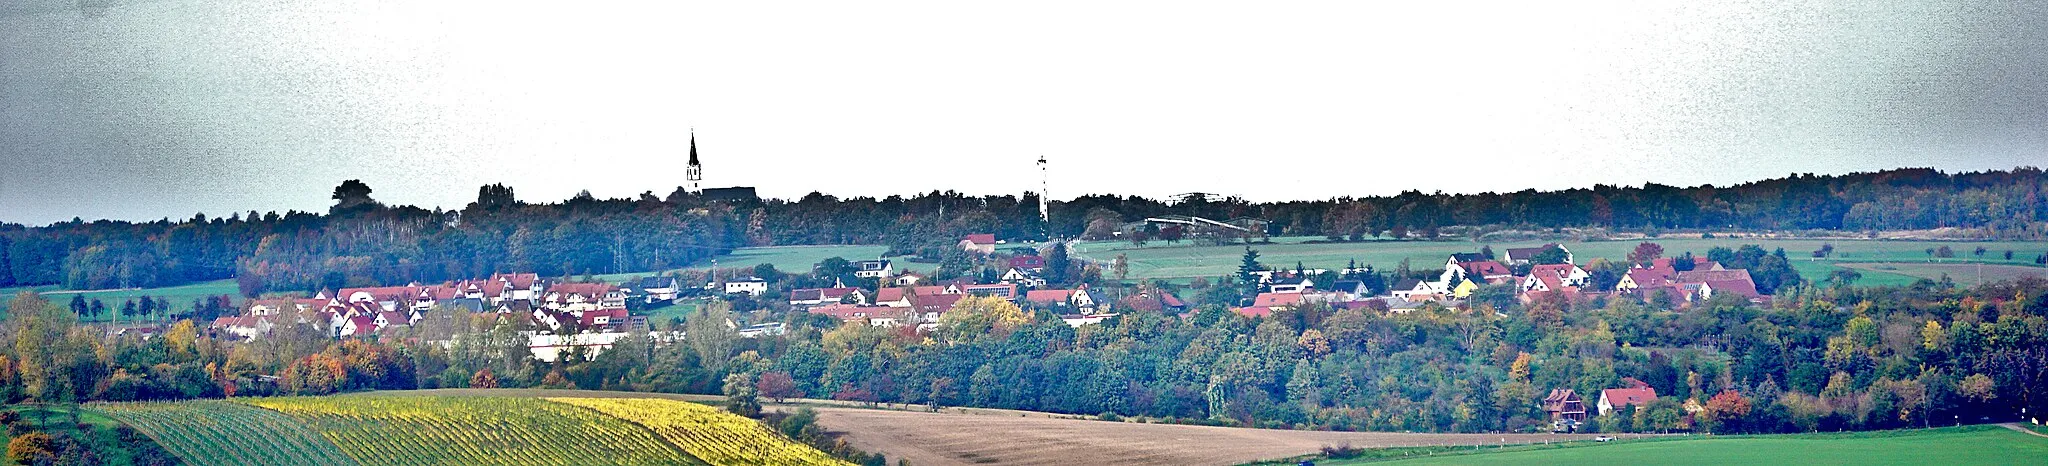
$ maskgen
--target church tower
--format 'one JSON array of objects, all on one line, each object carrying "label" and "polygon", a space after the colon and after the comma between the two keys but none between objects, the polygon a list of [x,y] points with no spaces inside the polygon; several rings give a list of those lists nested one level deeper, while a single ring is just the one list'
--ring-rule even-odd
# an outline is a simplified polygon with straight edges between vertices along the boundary
[{"label": "church tower", "polygon": [[687,166],[687,178],[690,183],[689,192],[701,192],[702,168],[699,159],[694,137],[694,129],[692,129],[691,134],[688,165]]}]

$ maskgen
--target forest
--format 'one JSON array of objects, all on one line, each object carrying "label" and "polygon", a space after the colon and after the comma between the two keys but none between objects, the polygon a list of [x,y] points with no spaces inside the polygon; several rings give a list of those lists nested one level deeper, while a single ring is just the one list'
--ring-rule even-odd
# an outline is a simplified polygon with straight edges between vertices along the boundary
[{"label": "forest", "polygon": [[1271,221],[1265,234],[1432,239],[1454,226],[1532,229],[1594,228],[1621,231],[1717,230],[1863,232],[1955,228],[1977,238],[2048,240],[2047,174],[2036,168],[1952,174],[1919,168],[1828,176],[1806,174],[1723,187],[1644,186],[1469,194],[1405,192],[1391,196],[1263,203],[1196,193],[1169,200],[1098,194],[1049,203],[1049,222],[1039,219],[1037,194],[981,196],[939,191],[909,196],[841,198],[815,192],[798,199],[710,200],[679,189],[663,197],[650,191],[629,199],[599,199],[585,193],[561,202],[537,203],[518,200],[510,186],[479,187],[477,200],[455,211],[383,204],[367,184],[353,179],[335,187],[328,212],[252,212],[141,222],[78,219],[42,226],[0,224],[0,287],[54,285],[70,289],[145,288],[235,278],[244,296],[368,285],[436,282],[506,272],[535,272],[546,276],[657,271],[695,264],[733,248],[770,245],[885,244],[896,254],[913,254],[936,260],[944,246],[969,233],[990,233],[1012,241],[1099,236],[1120,223],[1171,213],[1221,219],[1253,217]]}]

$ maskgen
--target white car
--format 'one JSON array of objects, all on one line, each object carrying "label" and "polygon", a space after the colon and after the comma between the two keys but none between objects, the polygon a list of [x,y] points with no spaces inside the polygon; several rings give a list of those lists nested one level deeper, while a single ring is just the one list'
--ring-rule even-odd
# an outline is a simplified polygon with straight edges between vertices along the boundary
[{"label": "white car", "polygon": [[1597,442],[1608,442],[1614,440],[1614,438],[1610,436],[1599,436],[1594,439]]}]

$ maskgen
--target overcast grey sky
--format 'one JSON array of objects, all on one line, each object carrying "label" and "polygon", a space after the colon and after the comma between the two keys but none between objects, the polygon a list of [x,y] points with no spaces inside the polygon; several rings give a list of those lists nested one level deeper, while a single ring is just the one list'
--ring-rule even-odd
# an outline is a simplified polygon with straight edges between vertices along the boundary
[{"label": "overcast grey sky", "polygon": [[73,217],[147,219],[256,210],[323,210],[334,184],[364,178],[385,202],[458,208],[484,183],[507,182],[526,200],[560,200],[584,189],[608,198],[681,186],[689,127],[697,130],[709,186],[748,185],[769,196],[904,194],[947,188],[975,194],[1036,191],[1035,158],[1050,158],[1054,198],[1108,192],[1157,196],[1200,190],[1269,201],[1422,191],[1476,192],[1618,184],[1727,184],[1800,172],[1839,173],[1921,165],[1954,171],[2041,165],[2048,157],[2048,13],[2040,2],[1652,2],[1408,5],[1433,2],[1080,2],[782,3],[437,2],[170,0],[0,0],[0,220],[41,224]]}]

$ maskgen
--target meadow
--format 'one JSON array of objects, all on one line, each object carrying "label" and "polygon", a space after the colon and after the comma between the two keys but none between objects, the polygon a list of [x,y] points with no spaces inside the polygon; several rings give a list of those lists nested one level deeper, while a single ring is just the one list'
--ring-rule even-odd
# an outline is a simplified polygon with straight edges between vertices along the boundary
[{"label": "meadow", "polygon": [[[717,256],[717,266],[721,269],[754,267],[760,264],[772,264],[776,269],[786,272],[802,272],[811,270],[815,264],[831,257],[839,257],[852,261],[880,258],[882,254],[888,250],[888,246],[878,245],[829,245],[825,246],[778,246],[735,249],[731,254]],[[685,268],[659,271],[595,275],[594,279],[614,283],[679,270],[708,270],[712,265],[709,260]],[[901,260],[893,260],[893,266],[900,269],[910,264]]]},{"label": "meadow", "polygon": [[86,300],[99,299],[109,307],[109,312],[83,321],[112,322],[118,318],[121,322],[136,321],[163,321],[168,317],[160,312],[151,316],[116,316],[123,302],[145,296],[162,299],[168,302],[173,313],[190,313],[194,299],[225,295],[239,301],[240,293],[236,283],[232,278],[170,287],[134,289],[78,291],[61,290],[55,286],[19,287],[0,288],[0,311],[4,311],[5,304],[21,291],[35,291],[51,302],[60,306],[67,306],[74,295],[83,296]]},{"label": "meadow", "polygon": [[[1672,238],[1641,240],[1564,242],[1580,264],[1599,258],[1622,261],[1639,242],[1648,241],[1663,245],[1667,257],[1689,252],[1702,256],[1714,246],[1733,248],[1753,243],[1768,249],[1783,248],[1795,268],[1809,280],[1818,280],[1847,265],[1872,263],[1950,265],[1978,263],[2009,266],[2002,277],[2018,277],[2028,268],[2047,275],[2048,269],[2035,268],[2033,258],[2048,251],[2048,242],[1948,242],[1892,240],[1731,238]],[[1449,253],[1476,252],[1488,245],[1498,254],[1512,247],[1535,247],[1544,241],[1481,243],[1465,241],[1372,241],[1331,243],[1308,237],[1275,238],[1273,243],[1249,245],[1260,252],[1260,262],[1272,268],[1292,268],[1298,263],[1308,268],[1339,269],[1353,261],[1388,271],[1407,259],[1413,269],[1440,269]],[[1128,258],[1130,279],[1161,279],[1177,281],[1234,274],[1246,245],[1197,246],[1184,243],[1175,246],[1156,241],[1140,247],[1126,242],[1096,241],[1075,244],[1077,256],[1107,263],[1121,253]],[[1902,285],[1922,277],[1936,278],[1940,275],[1921,268],[1893,270],[1859,267],[1860,285]],[[1825,244],[1833,244],[1835,252],[1825,259],[1812,258],[1810,253]],[[1950,246],[1956,257],[1938,258],[1926,253],[1927,249]],[[1988,252],[1978,257],[1973,251],[1981,245]],[[2013,260],[2002,259],[2006,250],[2014,251]]]},{"label": "meadow", "polygon": [[1545,464],[1612,465],[1668,464],[1675,465],[1777,464],[1823,465],[1906,464],[2036,464],[2048,456],[2048,440],[1998,426],[1987,426],[1834,434],[1805,434],[1628,440],[1607,443],[1575,443],[1563,446],[1516,448],[1468,453],[1440,454],[1420,458],[1390,461],[1386,458],[1322,461],[1318,465],[1343,465],[1385,462],[1394,465],[1474,465]]}]

